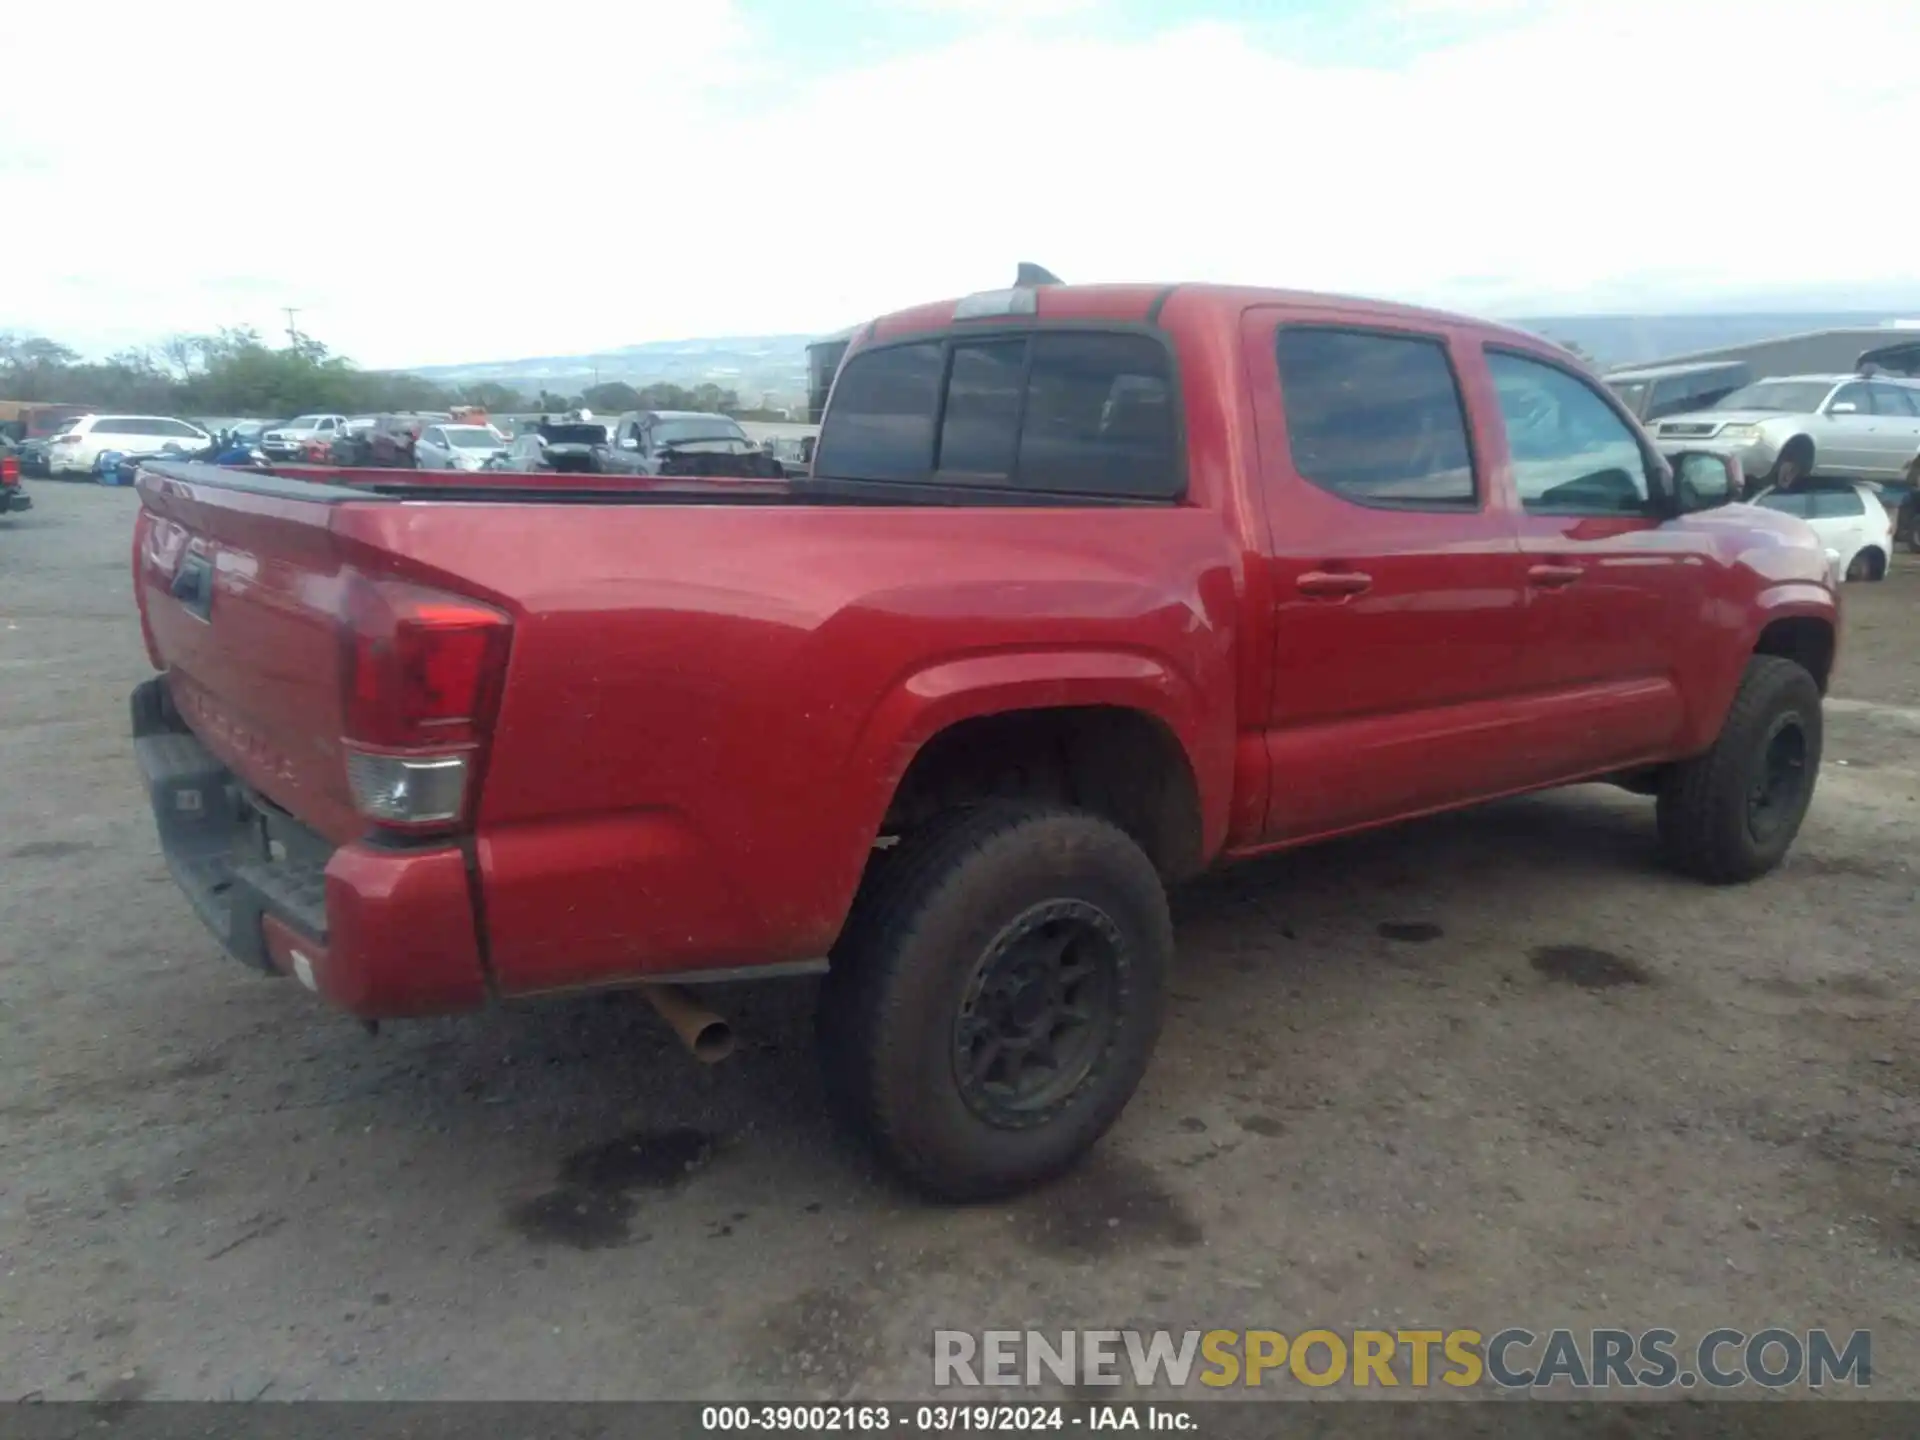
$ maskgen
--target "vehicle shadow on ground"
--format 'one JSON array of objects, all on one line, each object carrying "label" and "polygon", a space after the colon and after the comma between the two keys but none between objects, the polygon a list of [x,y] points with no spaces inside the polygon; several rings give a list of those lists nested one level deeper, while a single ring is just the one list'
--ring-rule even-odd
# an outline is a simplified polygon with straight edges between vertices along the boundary
[{"label": "vehicle shadow on ground", "polygon": [[[398,1096],[382,1081],[361,1092],[371,1102],[396,1101],[390,1123],[405,1126],[425,1113],[453,1118],[453,1130],[493,1148],[482,1136],[508,1118],[576,1158],[621,1136],[705,1135],[732,1165],[751,1164],[751,1150],[777,1149],[784,1168],[800,1153],[848,1182],[894,1191],[859,1144],[830,1123],[815,1066],[812,1013],[819,984],[811,980],[711,986],[701,997],[732,1023],[741,1043],[736,1056],[711,1069],[696,1064],[640,999],[627,993],[505,1006],[481,1017],[393,1030],[401,1045]],[[1442,934],[1431,916],[1446,897],[1482,899],[1521,877],[1556,887],[1615,884],[1632,875],[1658,886],[1651,805],[1591,790],[1514,800],[1233,866],[1185,886],[1173,898],[1179,954],[1163,1051],[1204,1047],[1205,1016],[1268,1015],[1318,983],[1358,996],[1373,978],[1405,972],[1407,946]]]}]

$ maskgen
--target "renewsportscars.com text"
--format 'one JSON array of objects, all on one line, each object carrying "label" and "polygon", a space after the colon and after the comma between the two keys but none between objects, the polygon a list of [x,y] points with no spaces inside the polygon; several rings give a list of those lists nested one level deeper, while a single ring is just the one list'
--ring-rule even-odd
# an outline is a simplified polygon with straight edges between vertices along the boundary
[{"label": "renewsportscars.com text", "polygon": [[1543,1333],[1513,1326],[1487,1334],[1473,1329],[1150,1331],[1127,1330],[934,1332],[933,1383],[942,1388],[1107,1385],[1190,1387],[1336,1386],[1420,1389],[1490,1385],[1503,1389],[1652,1390],[1689,1389],[1869,1387],[1872,1378],[1871,1335],[1868,1331],[1714,1329],[1687,1345],[1673,1329],[1552,1329]]}]

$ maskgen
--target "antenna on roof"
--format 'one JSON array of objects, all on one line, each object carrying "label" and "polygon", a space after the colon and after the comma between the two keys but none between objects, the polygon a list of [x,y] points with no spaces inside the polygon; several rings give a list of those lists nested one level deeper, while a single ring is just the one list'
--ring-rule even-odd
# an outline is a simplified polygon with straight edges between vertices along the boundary
[{"label": "antenna on roof", "polygon": [[1064,284],[1059,278],[1045,268],[1030,262],[1019,262],[1015,284],[1016,288]]}]

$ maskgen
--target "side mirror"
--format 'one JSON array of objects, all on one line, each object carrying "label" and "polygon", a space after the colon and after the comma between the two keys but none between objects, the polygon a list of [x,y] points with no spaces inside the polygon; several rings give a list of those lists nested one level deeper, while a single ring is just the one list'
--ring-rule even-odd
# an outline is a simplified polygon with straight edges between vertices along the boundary
[{"label": "side mirror", "polygon": [[1829,407],[1828,413],[1832,415],[1849,415],[1858,413],[1858,406],[1853,402],[1836,402]]},{"label": "side mirror", "polygon": [[1702,451],[1688,451],[1673,457],[1673,473],[1679,511],[1683,514],[1694,513],[1722,506],[1739,498],[1744,491],[1744,477],[1739,459],[1733,455]]}]

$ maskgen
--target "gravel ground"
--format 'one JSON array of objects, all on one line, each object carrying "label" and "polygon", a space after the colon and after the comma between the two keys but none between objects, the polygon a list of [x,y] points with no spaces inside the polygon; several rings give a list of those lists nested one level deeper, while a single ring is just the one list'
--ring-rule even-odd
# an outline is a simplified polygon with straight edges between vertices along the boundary
[{"label": "gravel ground", "polygon": [[0,1397],[907,1397],[927,1393],[932,1327],[1555,1326],[1872,1328],[1876,1394],[1920,1398],[1920,874],[1920,562],[1908,556],[1886,584],[1853,587],[1820,794],[1799,846],[1781,872],[1746,889],[1704,889],[1655,867],[1650,804],[1597,787],[1512,802],[1222,873],[1177,897],[1181,965],[1170,1023],[1142,1093],[1088,1165],[1052,1190],[1011,1205],[933,1209],[902,1193],[824,1123],[802,984],[736,989],[724,997],[748,1043],[722,1068],[699,1070],[647,1010],[624,997],[542,1005],[366,1032],[220,956],[164,873],[127,740],[126,693],[146,672],[127,577],[131,493],[38,482],[35,512],[0,523]]}]

